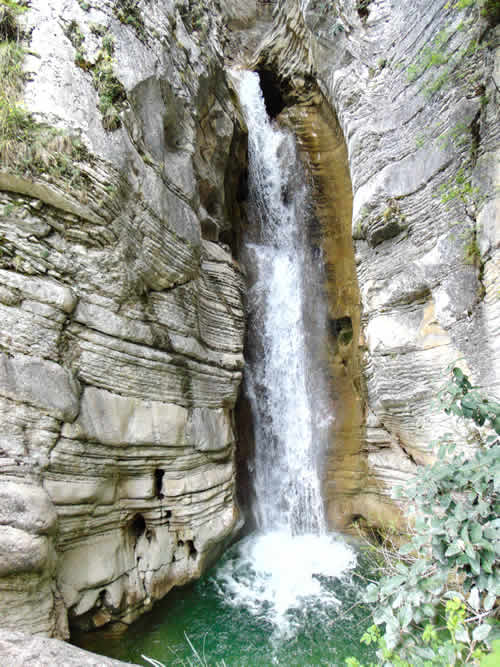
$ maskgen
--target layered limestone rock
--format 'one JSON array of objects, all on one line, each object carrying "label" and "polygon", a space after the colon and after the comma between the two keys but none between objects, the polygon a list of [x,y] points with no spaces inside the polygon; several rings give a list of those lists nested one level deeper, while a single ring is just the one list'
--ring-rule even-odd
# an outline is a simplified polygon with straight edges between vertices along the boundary
[{"label": "layered limestone rock", "polygon": [[[494,62],[498,57],[498,33],[480,13],[477,5],[461,11],[451,3],[422,1],[413,3],[372,2],[363,13],[352,3],[341,3],[338,19],[346,29],[337,35],[340,63],[319,75],[326,93],[335,108],[347,142],[353,189],[353,233],[363,316],[363,362],[367,393],[366,454],[372,478],[370,485],[361,483],[347,509],[375,521],[390,519],[384,511],[383,494],[410,474],[414,463],[423,463],[430,458],[429,445],[453,426],[436,403],[435,396],[446,379],[448,367],[460,358],[474,381],[488,392],[498,393],[500,349],[497,336],[500,319],[498,292],[499,231],[498,202],[498,90],[495,84]],[[319,47],[318,62],[325,51]]]},{"label": "layered limestone rock", "polygon": [[[430,460],[429,444],[453,426],[434,401],[437,392],[446,378],[448,366],[459,359],[476,383],[491,393],[499,393],[499,304],[498,103],[499,34],[494,12],[482,12],[476,4],[462,10],[456,3],[425,1],[393,3],[383,0],[360,4],[350,0],[335,3],[282,1],[277,9],[275,24],[255,61],[272,71],[288,104],[297,100],[307,110],[298,115],[297,128],[305,143],[314,146],[313,170],[323,161],[328,172],[329,148],[316,140],[318,125],[305,127],[301,118],[322,108],[317,86],[336,116],[347,146],[347,160],[352,183],[352,233],[362,316],[358,339],[352,343],[360,349],[361,377],[356,374],[355,353],[344,355],[345,366],[364,399],[362,429],[356,414],[352,418],[349,438],[333,438],[326,485],[332,525],[343,526],[362,516],[374,525],[398,524],[400,515],[389,499],[391,489],[411,475],[417,464]],[[328,257],[329,239],[351,220],[332,214],[323,235]],[[334,275],[327,288],[335,305],[345,285]],[[333,209],[339,186],[332,175],[330,192],[323,190]],[[342,314],[350,320],[357,306],[354,291]],[[345,404],[337,415],[346,422]]]},{"label": "layered limestone rock", "polygon": [[0,178],[0,473],[0,616],[3,628],[67,637],[69,623],[87,630],[109,623],[129,623],[173,587],[196,578],[217,555],[240,522],[235,493],[233,410],[243,367],[243,274],[230,249],[239,214],[236,192],[245,157],[245,136],[226,81],[219,42],[222,18],[210,3],[159,1],[132,3],[120,0],[92,3],[34,0],[18,21],[26,45],[23,88],[15,103],[24,123],[14,144],[3,145]]}]

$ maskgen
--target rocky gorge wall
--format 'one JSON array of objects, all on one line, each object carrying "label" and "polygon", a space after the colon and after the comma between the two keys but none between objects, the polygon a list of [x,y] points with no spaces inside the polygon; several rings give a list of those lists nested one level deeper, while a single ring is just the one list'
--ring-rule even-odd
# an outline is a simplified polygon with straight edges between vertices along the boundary
[{"label": "rocky gorge wall", "polygon": [[2,126],[2,167],[0,171],[0,518],[0,615],[2,627],[66,638],[69,624],[88,630],[109,623],[129,623],[175,585],[194,579],[213,560],[241,521],[235,497],[233,409],[242,373],[244,277],[229,248],[239,215],[236,193],[240,169],[245,167],[245,135],[226,80],[219,37],[222,19],[211,6],[201,13],[195,3],[106,1],[97,3],[33,0],[13,31],[2,23],[2,54],[20,54],[21,67],[11,55],[9,75],[20,83],[9,101],[15,113],[16,132],[9,138]]},{"label": "rocky gorge wall", "polygon": [[400,510],[390,498],[391,489],[431,457],[426,445],[452,426],[433,401],[450,363],[460,358],[473,380],[491,392],[499,392],[498,116],[499,28],[472,3],[462,11],[442,0],[282,1],[265,5],[239,0],[224,3],[187,0],[107,0],[100,2],[34,0],[18,20],[28,51],[23,57],[22,85],[14,101],[22,140],[2,141],[0,179],[0,495],[0,615],[3,627],[65,638],[69,624],[84,629],[129,623],[173,587],[195,578],[218,555],[241,522],[236,498],[235,405],[243,367],[245,273],[237,261],[238,235],[245,218],[246,135],[224,67],[237,63],[260,69],[284,105],[281,121],[293,127],[311,172],[319,229],[326,265],[331,341],[327,362],[334,386],[334,423],[323,483],[330,525],[346,529],[359,518],[376,527],[400,524]]},{"label": "rocky gorge wall", "polygon": [[[297,106],[295,130],[308,152],[313,172],[327,174],[327,186],[317,179],[317,209],[327,263],[343,267],[329,272],[326,287],[333,327],[332,378],[341,387],[352,383],[351,399],[338,401],[336,419],[340,426],[334,434],[324,484],[331,526],[345,528],[356,519],[375,527],[402,526],[400,510],[390,498],[392,489],[413,474],[417,465],[433,459],[428,445],[455,426],[434,401],[446,378],[449,365],[459,360],[474,382],[489,393],[499,395],[499,298],[498,103],[499,47],[498,7],[493,3],[449,3],[442,1],[392,2],[388,0],[327,2],[284,0],[276,9],[274,24],[254,62],[272,72],[288,107]],[[352,185],[352,216],[340,214],[339,193],[344,190],[342,172],[347,167]],[[351,261],[347,245],[341,246],[347,227],[354,247],[355,275],[347,268]],[[343,346],[342,318],[353,333],[352,341]],[[460,433],[460,442],[473,446],[473,434]],[[332,145],[346,145],[346,156],[331,150]],[[325,126],[325,104],[335,115]],[[360,327],[356,327],[356,312],[361,314]]]},{"label": "rocky gorge wall", "polygon": [[[392,488],[433,456],[427,447],[445,432],[457,430],[434,399],[447,378],[449,365],[459,361],[485,393],[500,394],[499,207],[499,43],[498,10],[489,3],[471,3],[462,11],[457,3],[416,1],[398,2],[340,3],[327,37],[339,44],[332,54],[323,40],[318,43],[317,59],[323,91],[334,107],[346,139],[353,190],[352,228],[362,313],[360,346],[366,396],[365,431],[362,449],[368,467],[364,475],[357,472],[359,482],[340,503],[340,510],[376,523],[397,523],[398,513],[388,509],[385,501]],[[461,439],[474,447],[474,438],[463,433]],[[347,475],[356,475],[346,460]]]}]

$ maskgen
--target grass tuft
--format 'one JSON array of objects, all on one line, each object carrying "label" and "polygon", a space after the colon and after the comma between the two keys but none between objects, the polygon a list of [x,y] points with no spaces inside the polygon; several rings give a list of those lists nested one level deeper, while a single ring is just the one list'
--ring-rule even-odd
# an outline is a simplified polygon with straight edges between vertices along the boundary
[{"label": "grass tuft", "polygon": [[0,0],[0,40],[5,41],[19,41],[22,34],[17,20],[20,15],[26,11],[26,8],[23,2],[16,0]]}]

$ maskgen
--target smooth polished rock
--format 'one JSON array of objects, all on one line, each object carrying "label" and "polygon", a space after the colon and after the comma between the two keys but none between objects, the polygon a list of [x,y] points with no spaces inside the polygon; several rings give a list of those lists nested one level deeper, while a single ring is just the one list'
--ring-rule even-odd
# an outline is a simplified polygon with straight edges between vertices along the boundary
[{"label": "smooth polished rock", "polygon": [[138,446],[147,444],[163,446],[183,446],[185,442],[185,432],[188,416],[187,409],[177,405],[143,400],[136,398],[120,396],[94,387],[87,387],[83,392],[79,416],[75,422],[64,424],[62,431],[64,437],[93,441],[112,446]]},{"label": "smooth polished rock", "polygon": [[30,404],[40,408],[56,418],[67,421],[73,421],[79,412],[79,386],[72,374],[56,363],[25,355],[18,355],[10,357],[0,352],[0,395],[13,400]]},{"label": "smooth polished rock", "polygon": [[0,629],[0,662],[5,667],[52,667],[59,665],[66,667],[133,667],[132,663],[127,663],[96,655],[59,640],[36,636],[32,636],[18,632]]},{"label": "smooth polished rock", "polygon": [[46,568],[50,555],[50,549],[49,540],[43,536],[33,536],[19,529],[8,526],[0,526],[0,577],[11,576],[15,576],[24,573],[37,573],[41,572]]},{"label": "smooth polished rock", "polygon": [[191,414],[189,426],[189,436],[196,449],[202,452],[211,452],[226,449],[234,443],[235,439],[232,429],[230,416],[228,411],[223,409],[212,410],[205,408],[194,408]]},{"label": "smooth polished rock", "polygon": [[54,534],[57,524],[57,515],[53,504],[48,496],[41,487],[31,485],[14,480],[0,479],[0,525],[9,526],[37,535]]}]

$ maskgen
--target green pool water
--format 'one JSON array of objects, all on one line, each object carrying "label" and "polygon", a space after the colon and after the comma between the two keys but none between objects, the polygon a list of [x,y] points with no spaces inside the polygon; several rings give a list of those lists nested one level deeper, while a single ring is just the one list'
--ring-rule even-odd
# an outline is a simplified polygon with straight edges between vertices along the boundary
[{"label": "green pool water", "polygon": [[272,536],[253,535],[232,546],[217,565],[195,584],[174,590],[148,614],[132,625],[125,635],[115,639],[97,635],[75,638],[80,646],[107,656],[146,666],[152,664],[141,656],[146,656],[166,665],[180,665],[201,664],[194,655],[190,642],[207,665],[246,666],[284,665],[289,666],[344,665],[346,656],[356,656],[360,661],[374,659],[371,650],[358,642],[370,621],[365,607],[356,604],[362,591],[357,573],[362,567],[342,538],[304,536],[308,539],[293,538],[277,533]]}]

